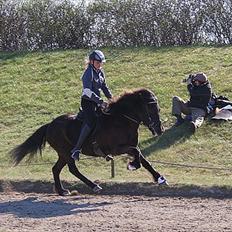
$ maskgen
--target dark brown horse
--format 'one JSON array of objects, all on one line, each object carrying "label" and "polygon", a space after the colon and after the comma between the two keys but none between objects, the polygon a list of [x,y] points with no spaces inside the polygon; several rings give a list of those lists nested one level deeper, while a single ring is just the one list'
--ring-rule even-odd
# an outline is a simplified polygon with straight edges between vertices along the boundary
[{"label": "dark brown horse", "polygon": [[[82,153],[89,156],[98,156],[103,157],[120,155],[125,153],[131,155],[134,159],[128,165],[128,170],[134,170],[140,168],[141,164],[145,168],[152,174],[154,181],[160,184],[167,184],[166,179],[158,173],[144,157],[141,152],[138,146],[138,127],[142,123],[149,128],[153,135],[156,133],[159,135],[163,133],[163,128],[161,124],[159,113],[159,107],[157,99],[153,93],[146,89],[138,89],[131,92],[127,92],[110,103],[107,114],[101,114],[97,119],[96,127],[92,133],[85,142],[82,149]],[[58,160],[52,169],[55,183],[55,189],[59,195],[67,195],[69,191],[64,189],[60,181],[60,173],[63,167],[67,164],[70,172],[86,184],[96,192],[102,188],[90,180],[80,173],[73,159],[70,152],[78,138],[82,122],[71,115],[62,115],[51,122],[41,127],[36,131],[23,143],[15,148],[10,152],[16,166],[26,155],[30,155],[29,159],[33,157],[38,151],[43,149],[47,141],[59,155]]]}]

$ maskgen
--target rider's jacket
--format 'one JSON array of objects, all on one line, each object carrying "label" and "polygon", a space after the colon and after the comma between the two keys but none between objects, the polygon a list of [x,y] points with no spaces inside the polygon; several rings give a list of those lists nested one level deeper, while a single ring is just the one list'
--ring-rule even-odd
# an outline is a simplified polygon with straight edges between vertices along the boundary
[{"label": "rider's jacket", "polygon": [[98,104],[100,104],[104,101],[101,99],[100,90],[102,90],[104,94],[108,99],[112,97],[112,95],[105,81],[105,76],[103,70],[96,70],[90,63],[87,68],[81,77],[83,84],[82,98],[87,99],[93,101]]}]

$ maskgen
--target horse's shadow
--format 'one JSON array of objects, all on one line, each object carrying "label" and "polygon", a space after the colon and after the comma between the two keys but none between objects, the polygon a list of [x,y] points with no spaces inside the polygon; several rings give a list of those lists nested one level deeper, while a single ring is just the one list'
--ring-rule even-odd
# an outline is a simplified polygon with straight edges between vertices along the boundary
[{"label": "horse's shadow", "polygon": [[178,143],[182,143],[184,142],[192,136],[194,132],[191,129],[189,122],[186,122],[181,125],[177,127],[175,126],[173,126],[165,131],[162,135],[162,136],[150,138],[146,140],[141,142],[141,146],[145,148],[140,149],[145,156],[149,156],[150,154],[159,150],[168,148],[174,144],[178,142]]},{"label": "horse's shadow", "polygon": [[[90,203],[68,203],[65,199],[49,200],[42,200],[35,197],[27,197],[26,199],[20,200],[15,200],[8,202],[0,202],[0,214],[12,214],[20,218],[45,218],[56,217],[60,216],[77,214],[82,213],[88,213],[93,211],[97,211],[102,209],[102,207],[113,203],[108,202]],[[74,201],[79,201],[83,199],[82,197],[77,197]]]}]

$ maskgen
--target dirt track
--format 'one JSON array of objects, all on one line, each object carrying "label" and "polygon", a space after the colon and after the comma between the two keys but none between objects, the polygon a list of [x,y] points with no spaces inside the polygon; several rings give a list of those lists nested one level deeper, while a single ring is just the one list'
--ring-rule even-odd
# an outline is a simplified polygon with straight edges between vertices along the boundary
[{"label": "dirt track", "polygon": [[[47,190],[37,186],[35,190],[31,183],[30,189],[26,188],[22,192],[22,187],[2,189],[4,188],[0,184],[0,231],[15,231],[19,232],[30,231],[97,231],[101,232],[108,231],[116,232],[129,231],[133,232],[144,231],[160,231],[164,232],[173,231],[213,231],[217,232],[222,231],[232,231],[232,200],[231,189],[224,193],[222,189],[210,189],[202,190],[193,188],[189,189],[189,194],[186,194],[186,188],[162,190],[143,184],[136,188],[137,184],[106,187],[111,189],[104,192],[100,195],[95,195],[87,193],[81,193],[76,196],[62,197],[47,192]],[[113,190],[117,195],[111,195]]]}]

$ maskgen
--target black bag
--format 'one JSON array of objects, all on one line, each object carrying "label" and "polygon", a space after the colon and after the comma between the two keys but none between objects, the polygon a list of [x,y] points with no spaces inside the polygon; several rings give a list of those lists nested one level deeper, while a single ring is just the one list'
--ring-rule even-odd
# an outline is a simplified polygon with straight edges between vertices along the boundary
[{"label": "black bag", "polygon": [[222,95],[218,96],[217,95],[213,93],[210,101],[212,106],[215,110],[217,108],[222,108],[228,105],[231,105],[232,107],[232,101],[230,101],[227,97],[223,96]]}]

